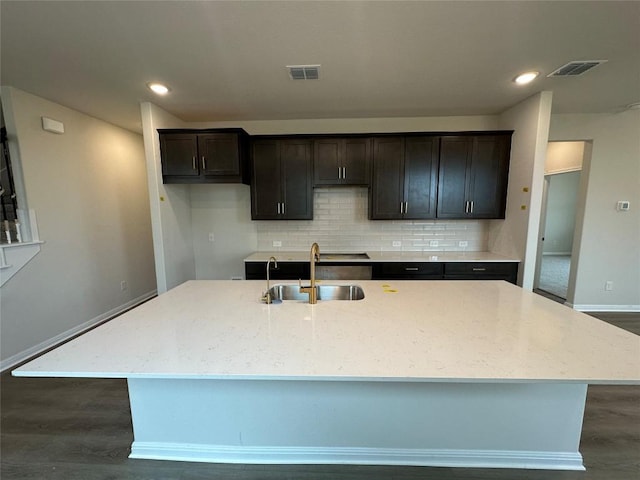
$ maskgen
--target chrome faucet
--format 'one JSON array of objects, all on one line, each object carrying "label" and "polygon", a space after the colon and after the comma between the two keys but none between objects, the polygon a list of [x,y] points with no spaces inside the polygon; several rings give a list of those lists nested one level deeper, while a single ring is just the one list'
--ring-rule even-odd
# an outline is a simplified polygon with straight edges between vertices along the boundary
[{"label": "chrome faucet", "polygon": [[278,269],[277,260],[273,255],[268,260],[266,266],[266,280],[267,284],[266,287],[266,291],[263,295],[261,300],[270,305],[272,301],[270,290],[270,264],[273,260],[274,264],[274,267]]},{"label": "chrome faucet", "polygon": [[313,243],[311,247],[310,254],[310,286],[303,287],[300,280],[300,293],[309,293],[309,304],[317,304],[317,289],[315,283],[315,263],[319,261],[320,255],[320,251],[319,247],[317,243]]}]

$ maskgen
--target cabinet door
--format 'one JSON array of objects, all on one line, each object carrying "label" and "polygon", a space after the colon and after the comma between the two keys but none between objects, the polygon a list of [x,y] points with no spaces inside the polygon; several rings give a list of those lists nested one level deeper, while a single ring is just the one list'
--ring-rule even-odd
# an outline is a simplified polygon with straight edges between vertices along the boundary
[{"label": "cabinet door", "polygon": [[166,176],[199,176],[199,171],[197,157],[197,136],[194,134],[160,134],[160,143],[162,163],[162,174]]},{"label": "cabinet door", "polygon": [[312,163],[312,142],[308,140],[282,140],[280,146],[280,157],[282,194],[281,219],[313,219]]},{"label": "cabinet door", "polygon": [[371,140],[366,138],[322,138],[314,141],[314,185],[369,185],[370,181],[371,147]]},{"label": "cabinet door", "polygon": [[373,139],[373,170],[370,196],[369,219],[395,219],[402,218],[401,206],[404,199],[403,195],[404,181],[404,154],[405,144],[404,137],[382,137]]},{"label": "cabinet door", "polygon": [[202,170],[205,175],[226,176],[235,176],[239,177],[241,175],[239,149],[239,140],[237,134],[202,134],[198,135],[198,149]]},{"label": "cabinet door", "polygon": [[348,138],[343,141],[344,143],[342,167],[342,183],[348,185],[370,185],[371,149],[371,139],[365,138]]},{"label": "cabinet door", "polygon": [[439,137],[407,137],[405,141],[404,172],[404,190],[405,210],[403,218],[408,219],[422,219],[435,218],[436,212],[438,163],[439,159]]},{"label": "cabinet door", "polygon": [[319,139],[314,141],[314,185],[335,185],[341,183],[341,170],[342,166],[341,159],[343,155],[342,151],[344,144],[341,139],[333,138]]},{"label": "cabinet door", "polygon": [[467,214],[467,173],[469,166],[473,143],[473,138],[469,137],[456,136],[454,137],[442,137],[440,147],[440,155],[438,189],[437,218],[464,218]]},{"label": "cabinet door", "polygon": [[507,181],[510,138],[506,136],[479,136],[474,138],[473,149],[469,174],[468,198],[472,203],[469,209],[471,218],[504,218],[506,202],[506,187]]},{"label": "cabinet door", "polygon": [[279,215],[281,198],[281,180],[280,153],[279,142],[276,140],[262,140],[252,142],[252,168],[251,193],[252,219],[256,220],[267,219],[278,219]]}]

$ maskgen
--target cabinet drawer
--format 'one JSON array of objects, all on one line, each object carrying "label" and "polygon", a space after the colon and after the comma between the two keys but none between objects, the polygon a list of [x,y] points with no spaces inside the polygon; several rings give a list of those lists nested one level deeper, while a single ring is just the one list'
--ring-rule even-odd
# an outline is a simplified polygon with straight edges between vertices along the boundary
[{"label": "cabinet drawer", "polygon": [[442,264],[435,262],[386,262],[373,265],[373,279],[380,279],[393,278],[400,279],[440,279],[442,276]]},{"label": "cabinet drawer", "polygon": [[518,263],[514,262],[453,262],[444,264],[444,279],[503,279],[515,284],[517,279],[517,273]]}]

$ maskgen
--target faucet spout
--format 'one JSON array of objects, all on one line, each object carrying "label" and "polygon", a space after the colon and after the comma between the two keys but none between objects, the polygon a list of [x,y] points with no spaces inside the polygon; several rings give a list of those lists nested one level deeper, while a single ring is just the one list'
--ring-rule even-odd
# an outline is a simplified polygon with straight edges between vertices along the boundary
[{"label": "faucet spout", "polygon": [[273,260],[274,264],[274,268],[278,268],[277,259],[272,255],[268,260],[266,266],[266,291],[262,297],[262,301],[268,304],[272,304],[272,300],[270,290],[270,264]]},{"label": "faucet spout", "polygon": [[319,261],[320,256],[320,252],[319,245],[314,242],[311,247],[310,254],[310,286],[306,287],[300,286],[300,293],[309,293],[309,304],[317,304],[317,289],[315,283],[315,265],[317,261]]}]

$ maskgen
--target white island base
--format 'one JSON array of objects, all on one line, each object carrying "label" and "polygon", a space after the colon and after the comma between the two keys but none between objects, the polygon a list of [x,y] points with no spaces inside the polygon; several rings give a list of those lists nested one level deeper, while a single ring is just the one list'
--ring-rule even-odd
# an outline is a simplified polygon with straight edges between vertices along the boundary
[{"label": "white island base", "polygon": [[131,458],[237,463],[279,464],[359,464],[585,470],[578,450],[587,388],[586,384],[539,383],[451,383],[447,382],[258,380],[156,379],[129,378],[129,387],[134,433]]}]

